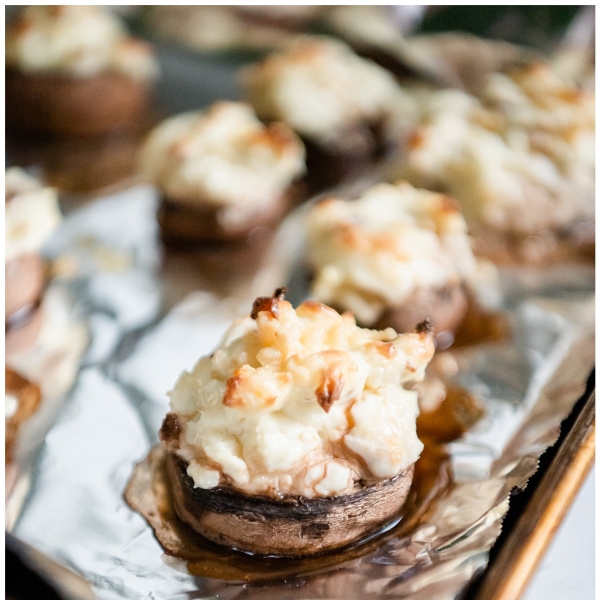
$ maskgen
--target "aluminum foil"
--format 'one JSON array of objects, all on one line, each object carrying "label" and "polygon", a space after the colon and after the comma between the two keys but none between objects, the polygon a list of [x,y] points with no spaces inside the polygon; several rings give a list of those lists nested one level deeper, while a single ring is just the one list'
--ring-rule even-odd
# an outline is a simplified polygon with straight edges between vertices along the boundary
[{"label": "aluminum foil", "polygon": [[537,467],[538,456],[557,439],[559,425],[582,392],[594,360],[594,268],[574,265],[541,270],[507,269],[499,272],[497,294],[488,294],[486,302],[495,302],[507,313],[513,334],[504,341],[468,347],[454,353],[459,368],[456,379],[479,399],[487,414],[471,431],[449,446],[456,481],[449,493],[438,502],[432,515],[407,537],[392,538],[371,553],[321,572],[266,584],[231,582],[189,576],[183,564],[165,555],[145,520],[124,503],[123,493],[135,464],[147,456],[168,406],[166,394],[181,371],[212,350],[232,318],[248,312],[252,299],[286,282],[296,304],[307,292],[300,270],[302,208],[288,218],[255,273],[226,285],[189,270],[161,270],[161,253],[155,221],[156,193],[148,186],[134,186],[69,213],[49,247],[56,274],[67,282],[78,301],[78,312],[86,316],[93,337],[72,392],[39,457],[31,493],[13,533],[89,580],[99,599],[183,598],[270,598],[285,599],[379,598],[454,599],[487,559],[488,552],[500,532],[511,488],[524,485]]}]

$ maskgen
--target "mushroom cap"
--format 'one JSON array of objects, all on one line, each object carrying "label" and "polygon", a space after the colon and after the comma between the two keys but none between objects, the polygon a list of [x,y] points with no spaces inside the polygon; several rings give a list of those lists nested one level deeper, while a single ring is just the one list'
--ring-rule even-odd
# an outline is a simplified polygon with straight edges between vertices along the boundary
[{"label": "mushroom cap", "polygon": [[302,556],[313,555],[344,547],[363,538],[400,515],[400,511],[407,499],[413,478],[414,465],[397,476],[363,487],[355,493],[334,497],[310,499],[298,496],[285,496],[278,500],[264,496],[244,494],[230,487],[221,486],[209,489],[194,488],[192,479],[187,475],[185,462],[169,453],[166,463],[167,473],[172,487],[175,509],[181,519],[206,538],[220,545],[257,555]]}]

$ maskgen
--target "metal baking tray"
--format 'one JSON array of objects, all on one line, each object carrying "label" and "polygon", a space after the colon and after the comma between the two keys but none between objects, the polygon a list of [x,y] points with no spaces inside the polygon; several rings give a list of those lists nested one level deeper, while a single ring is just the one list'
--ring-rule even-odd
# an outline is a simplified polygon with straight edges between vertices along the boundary
[{"label": "metal baking tray", "polygon": [[[543,460],[543,468],[530,480],[525,492],[514,496],[504,522],[504,530],[492,552],[492,557],[487,568],[487,555],[474,564],[470,587],[462,589],[463,597],[502,600],[519,597],[593,462],[595,425],[593,381],[589,379],[587,391],[576,404],[577,389],[583,389],[590,370],[578,373],[571,382],[569,406],[574,405],[575,409],[563,426],[559,441]],[[159,43],[157,50],[163,74],[157,89],[157,112],[145,127],[161,116],[198,108],[220,99],[237,99],[241,95],[234,76],[238,68],[254,56],[232,53],[216,55],[202,54]],[[34,140],[23,153],[22,146],[16,150],[8,142],[6,162],[24,164],[40,171],[52,182],[61,182],[63,207],[71,214],[71,229],[65,239],[56,241],[50,252],[55,258],[78,244],[77,220],[81,210],[93,210],[104,205],[104,213],[120,201],[120,194],[137,193],[133,174],[109,168],[96,180],[82,180],[81,175],[96,151],[106,154],[106,148],[91,148],[85,162],[69,170],[66,177],[56,161],[49,165],[47,148],[40,154]],[[102,368],[109,379],[120,363],[130,357],[146,333],[159,326],[167,311],[179,302],[194,285],[189,283],[189,289],[175,289],[179,280],[162,276],[158,270],[159,293],[163,293],[162,302],[152,296],[154,305],[148,309],[147,319],[127,325],[118,320],[124,318],[119,307],[103,307],[99,314],[110,317],[121,326],[119,339],[112,356]],[[155,275],[160,256],[153,245],[132,259],[132,268]],[[568,277],[559,276],[546,284],[537,282],[539,286],[549,285],[559,296],[576,297],[581,293]],[[58,548],[42,548],[56,559],[89,578],[91,573]],[[147,401],[136,388],[124,386],[125,392],[138,410]],[[34,541],[25,526],[29,510],[35,510],[35,497],[25,508],[23,522],[17,525],[15,532],[26,531],[25,540]],[[110,584],[92,578],[98,597],[109,597]],[[90,302],[91,295],[81,294],[81,283],[66,285],[85,304]],[[71,398],[59,425],[63,426],[78,403]],[[139,131],[128,150],[131,169],[136,146],[143,135]],[[159,418],[160,409],[152,405],[150,413],[154,416],[144,421],[145,426]],[[197,582],[197,592],[188,592],[188,597],[203,597],[203,583]],[[120,556],[111,556],[106,563],[107,571],[120,561]],[[217,286],[210,292],[227,295],[231,290]],[[149,225],[143,244],[156,234]],[[118,580],[112,580],[112,593],[119,591]],[[95,364],[89,354],[83,370]],[[108,145],[126,143],[117,139],[105,141]],[[593,283],[584,290],[586,294],[593,293]],[[565,358],[566,363],[577,358],[571,354]],[[274,280],[278,272],[276,268],[269,276]],[[69,592],[65,592],[65,597],[79,597]],[[151,193],[145,189],[137,195]],[[75,527],[70,535],[78,535]],[[530,471],[536,471],[536,465],[532,465]],[[382,597],[408,597],[388,595]],[[158,288],[152,287],[152,295]]]}]

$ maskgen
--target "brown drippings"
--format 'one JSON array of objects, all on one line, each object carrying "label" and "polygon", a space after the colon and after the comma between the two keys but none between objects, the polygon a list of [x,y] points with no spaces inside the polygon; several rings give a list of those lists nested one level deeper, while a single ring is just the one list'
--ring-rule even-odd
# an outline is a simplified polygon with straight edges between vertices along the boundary
[{"label": "brown drippings", "polygon": [[508,339],[510,332],[509,323],[506,314],[498,311],[492,311],[485,309],[471,296],[468,297],[469,307],[463,320],[455,332],[452,347],[454,348],[473,345],[477,344],[502,341]]},{"label": "brown drippings", "polygon": [[180,520],[173,507],[171,491],[164,467],[166,451],[160,444],[154,447],[147,458],[137,466],[126,490],[125,499],[132,508],[142,514],[153,528],[156,536],[166,553],[187,562],[187,569],[192,575],[216,579],[254,582],[281,579],[297,575],[330,569],[340,564],[369,554],[391,539],[405,537],[435,509],[436,501],[447,492],[453,481],[450,458],[443,444],[461,436],[483,413],[476,401],[465,391],[458,388],[450,388],[444,400],[432,411],[422,414],[417,423],[418,433],[425,447],[415,466],[415,473],[409,498],[396,525],[384,527],[366,539],[339,551],[307,558],[257,557],[218,546],[208,541]]},{"label": "brown drippings", "polygon": [[456,385],[446,386],[446,395],[432,410],[422,411],[417,419],[417,435],[424,444],[424,448],[415,466],[413,483],[414,499],[414,507],[421,511],[420,520],[424,520],[435,505],[435,499],[440,497],[451,486],[453,479],[450,458],[445,445],[460,438],[484,416],[485,412],[478,401],[465,389]]},{"label": "brown drippings", "polygon": [[414,495],[411,507],[420,518],[419,520],[435,506],[435,499],[448,489],[453,481],[453,477],[449,455],[444,444],[437,443],[434,438],[423,437],[419,438],[424,444],[424,448],[415,466],[412,491]]},{"label": "brown drippings", "polygon": [[417,421],[417,430],[419,438],[425,443],[426,439],[438,444],[448,443],[459,438],[484,416],[484,411],[477,400],[466,390],[458,386],[447,386],[446,391],[446,397],[431,411],[421,411]]}]

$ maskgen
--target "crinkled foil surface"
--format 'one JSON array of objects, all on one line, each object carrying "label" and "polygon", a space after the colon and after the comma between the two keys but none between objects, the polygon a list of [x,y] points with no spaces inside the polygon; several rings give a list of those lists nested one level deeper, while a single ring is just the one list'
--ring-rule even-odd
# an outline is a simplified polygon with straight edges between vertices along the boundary
[{"label": "crinkled foil surface", "polygon": [[557,439],[559,425],[581,393],[593,363],[594,280],[592,267],[573,266],[539,270],[516,269],[500,271],[498,300],[509,316],[512,334],[506,341],[468,347],[455,354],[460,368],[456,379],[480,400],[487,415],[460,440],[450,445],[456,483],[428,519],[408,537],[390,540],[370,554],[319,573],[267,584],[231,582],[189,576],[184,566],[165,556],[146,521],[126,505],[122,495],[135,463],[143,459],[157,439],[157,432],[168,406],[166,394],[182,370],[191,368],[199,357],[212,351],[232,317],[248,312],[253,296],[268,294],[287,281],[294,303],[306,293],[294,266],[299,255],[302,210],[288,217],[257,275],[225,289],[183,271],[184,276],[161,272],[161,253],[154,216],[157,198],[152,188],[139,185],[95,201],[69,214],[48,249],[57,272],[68,279],[79,313],[86,314],[93,337],[70,396],[39,457],[32,490],[14,532],[19,537],[88,579],[100,599],[183,598],[266,598],[289,599],[378,598],[453,599],[487,560],[488,551],[500,532],[511,488],[524,485],[536,468],[539,455]]}]

